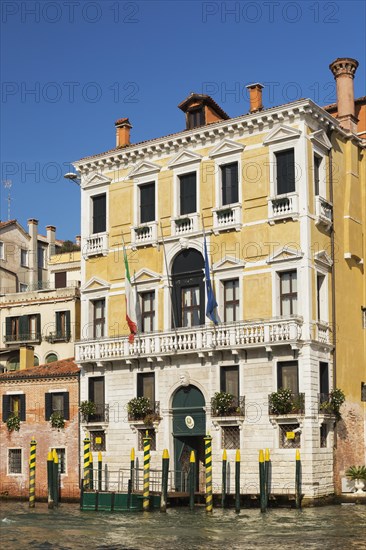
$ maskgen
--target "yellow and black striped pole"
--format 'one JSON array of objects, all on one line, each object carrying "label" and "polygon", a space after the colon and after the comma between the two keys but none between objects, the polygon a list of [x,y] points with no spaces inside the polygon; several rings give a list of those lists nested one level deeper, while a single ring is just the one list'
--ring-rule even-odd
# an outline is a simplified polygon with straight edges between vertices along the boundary
[{"label": "yellow and black striped pole", "polygon": [[143,510],[148,512],[149,508],[149,489],[150,467],[150,443],[151,439],[148,434],[148,432],[146,429],[146,434],[143,440],[144,456],[144,471],[143,494]]},{"label": "yellow and black striped pole", "polygon": [[298,448],[296,451],[296,462],[295,483],[295,498],[296,508],[301,508],[301,465],[300,452]]},{"label": "yellow and black striped pole", "polygon": [[90,485],[90,440],[87,436],[84,440],[84,489],[89,489]]},{"label": "yellow and black striped pole", "polygon": [[222,508],[224,508],[226,503],[226,488],[227,482],[226,484],[227,478],[227,454],[226,449],[223,450],[222,461]]},{"label": "yellow and black striped pole", "polygon": [[37,444],[33,435],[33,437],[30,443],[30,448],[29,471],[29,507],[35,507],[35,490],[36,468],[36,446]]},{"label": "yellow and black striped pole", "polygon": [[212,484],[212,438],[209,434],[204,438],[205,444],[205,456],[206,478],[206,512],[211,513],[213,509]]}]

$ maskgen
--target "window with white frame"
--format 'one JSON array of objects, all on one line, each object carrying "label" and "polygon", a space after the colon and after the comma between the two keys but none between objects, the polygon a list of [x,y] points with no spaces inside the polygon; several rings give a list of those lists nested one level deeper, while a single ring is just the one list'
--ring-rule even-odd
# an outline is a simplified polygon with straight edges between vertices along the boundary
[{"label": "window with white frame", "polygon": [[275,152],[276,166],[276,194],[279,195],[295,192],[296,187],[295,184],[295,152],[293,147],[288,149]]},{"label": "window with white frame", "polygon": [[96,195],[92,197],[92,232],[93,234],[105,232],[106,230],[106,193],[101,193],[103,194]]},{"label": "window with white frame", "polygon": [[324,151],[318,147],[313,146],[313,171],[314,193],[315,197],[319,196],[325,199],[327,194],[326,192],[327,164],[328,156],[324,154]]},{"label": "window with white frame", "polygon": [[26,292],[28,288],[28,285],[23,283],[20,283],[20,287],[19,288],[20,292]]},{"label": "window with white frame", "polygon": [[105,298],[101,299],[97,299],[92,301],[92,305],[93,317],[92,315],[93,323],[93,338],[103,338],[105,334]]},{"label": "window with white frame", "polygon": [[155,290],[151,291],[145,291],[139,293],[140,300],[141,318],[141,331],[145,333],[154,331],[155,319]]},{"label": "window with white frame", "polygon": [[20,448],[15,448],[13,449],[8,449],[8,473],[11,474],[22,474],[22,449]]},{"label": "window with white frame", "polygon": [[21,249],[20,258],[20,263],[22,267],[27,267],[28,265],[28,251],[24,249]]},{"label": "window with white frame", "polygon": [[326,289],[327,280],[326,275],[317,272],[316,277],[317,299],[317,320],[325,322],[328,320],[328,314],[327,293],[327,287]]},{"label": "window with white frame", "polygon": [[221,187],[221,203],[223,206],[239,202],[239,183],[238,162],[233,162],[229,163],[220,165]]},{"label": "window with white frame", "polygon": [[285,271],[278,273],[279,281],[280,314],[281,316],[296,315],[297,313],[297,270],[292,270],[290,271]]},{"label": "window with white frame", "polygon": [[196,171],[185,174],[179,175],[179,214],[181,215],[193,213],[197,212],[197,175]]},{"label": "window with white frame", "polygon": [[140,201],[139,200],[140,208],[140,212],[139,221],[141,224],[150,222],[155,221],[156,217],[155,198],[155,182],[148,182],[138,186],[139,191]]},{"label": "window with white frame", "polygon": [[223,295],[224,317],[224,322],[234,322],[239,320],[239,278],[224,280],[222,284],[223,284]]},{"label": "window with white frame", "polygon": [[4,260],[5,258],[5,251],[4,242],[0,241],[0,260]]}]

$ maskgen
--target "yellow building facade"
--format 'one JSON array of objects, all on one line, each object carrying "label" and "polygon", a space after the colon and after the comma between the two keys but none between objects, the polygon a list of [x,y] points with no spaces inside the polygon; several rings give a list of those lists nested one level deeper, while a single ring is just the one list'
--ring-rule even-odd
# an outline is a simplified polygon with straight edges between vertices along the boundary
[{"label": "yellow building facade", "polygon": [[[334,492],[334,479],[339,482],[350,462],[365,459],[365,404],[361,400],[361,383],[365,381],[365,331],[362,324],[362,308],[366,303],[364,264],[365,250],[365,152],[362,140],[310,99],[264,110],[261,103],[261,85],[252,85],[250,113],[231,119],[210,97],[192,93],[179,107],[186,113],[186,131],[137,144],[130,144],[128,118],[116,122],[117,148],[74,163],[82,179],[82,338],[76,347],[76,361],[82,366],[81,399],[97,402],[98,414],[82,428],[90,433],[95,451],[102,450],[111,472],[128,467],[130,447],[135,447],[142,457],[142,438],[147,428],[152,439],[152,467],[159,467],[162,449],[168,448],[175,473],[171,489],[184,490],[190,452],[194,450],[198,459],[197,489],[201,490],[204,471],[203,436],[212,434],[214,487],[220,493],[222,449],[227,449],[230,462],[240,447],[242,459],[242,493],[258,491],[257,457],[259,448],[272,449],[272,493],[293,493],[296,448],[301,450],[303,469],[302,487],[305,497],[317,498]],[[131,343],[126,319],[124,245],[127,253],[139,330]],[[205,272],[204,231],[206,236],[210,276],[217,303],[215,325],[206,314],[208,293]],[[331,395],[337,386],[346,393],[345,418],[338,422]],[[341,439],[349,421],[354,422],[358,440],[357,452]],[[333,445],[340,446],[339,457],[334,462]],[[147,410],[137,410],[146,397]]]}]

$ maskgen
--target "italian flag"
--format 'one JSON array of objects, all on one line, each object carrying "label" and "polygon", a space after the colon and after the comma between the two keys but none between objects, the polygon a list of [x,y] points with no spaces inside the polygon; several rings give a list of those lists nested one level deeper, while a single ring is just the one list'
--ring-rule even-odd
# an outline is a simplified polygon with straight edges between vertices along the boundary
[{"label": "italian flag", "polygon": [[129,339],[129,343],[134,343],[134,337],[137,332],[137,322],[136,311],[134,301],[133,291],[131,283],[129,268],[126,251],[124,247],[124,249],[125,279],[125,287],[126,309],[126,318],[130,331]]}]

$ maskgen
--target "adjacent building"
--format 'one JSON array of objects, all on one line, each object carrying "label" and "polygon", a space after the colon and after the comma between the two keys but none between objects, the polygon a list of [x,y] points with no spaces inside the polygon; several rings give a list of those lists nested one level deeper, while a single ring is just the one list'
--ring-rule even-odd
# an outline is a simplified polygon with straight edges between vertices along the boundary
[{"label": "adjacent building", "polygon": [[[82,204],[81,219],[82,266],[81,339],[76,345],[76,361],[81,367],[81,400],[94,400],[100,413],[82,427],[100,447],[110,470],[128,467],[130,447],[137,448],[142,459],[142,438],[147,428],[151,437],[153,467],[159,467],[163,448],[169,449],[175,475],[173,486],[183,490],[191,449],[198,456],[198,489],[204,472],[204,435],[212,435],[214,491],[221,491],[221,451],[226,448],[231,462],[238,447],[241,451],[241,489],[245,494],[258,492],[258,449],[271,448],[273,493],[293,492],[295,449],[301,449],[304,495],[311,499],[335,492],[334,467],[338,490],[346,467],[365,461],[366,287],[364,270],[366,213],[366,176],[364,128],[364,102],[353,99],[353,79],[358,63],[352,59],[337,59],[331,66],[337,82],[338,104],[325,109],[306,98],[273,108],[262,108],[262,84],[249,85],[250,112],[231,119],[209,95],[190,94],[179,106],[186,118],[185,131],[131,145],[129,119],[116,121],[117,147],[74,163],[81,177]],[[126,322],[124,244],[126,248],[138,322],[138,333],[131,340]],[[218,325],[206,317],[207,289],[205,276],[204,229],[206,238],[211,281],[216,295]],[[346,392],[346,402],[341,409],[343,420],[338,422],[332,406],[332,390],[338,386]],[[146,397],[148,405],[141,411],[131,399]],[[346,437],[350,427],[358,442],[352,448]]]}]

